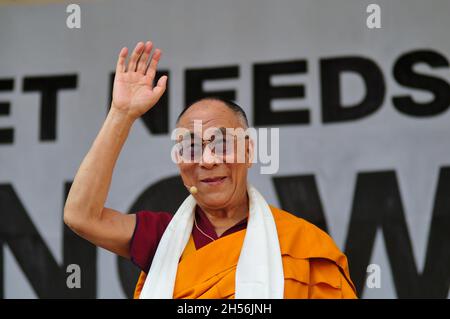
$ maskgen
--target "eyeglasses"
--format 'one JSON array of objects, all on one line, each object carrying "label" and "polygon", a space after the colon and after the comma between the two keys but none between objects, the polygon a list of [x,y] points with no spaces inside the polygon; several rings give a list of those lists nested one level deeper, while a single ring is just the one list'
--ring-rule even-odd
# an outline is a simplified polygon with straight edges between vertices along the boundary
[{"label": "eyeglasses", "polygon": [[178,150],[178,153],[184,162],[201,162],[204,154],[205,148],[207,146],[212,154],[224,162],[232,162],[231,155],[234,155],[238,145],[237,141],[243,138],[248,139],[248,136],[244,136],[228,134],[211,135],[211,139],[202,139],[196,135],[192,134],[175,144]]}]

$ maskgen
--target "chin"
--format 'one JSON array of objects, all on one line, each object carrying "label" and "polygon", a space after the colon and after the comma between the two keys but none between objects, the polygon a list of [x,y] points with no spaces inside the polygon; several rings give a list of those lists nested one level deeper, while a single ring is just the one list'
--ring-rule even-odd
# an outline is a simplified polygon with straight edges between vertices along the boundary
[{"label": "chin", "polygon": [[220,194],[220,193],[216,195],[213,193],[211,193],[206,196],[207,197],[201,198],[201,203],[207,207],[213,209],[219,209],[225,207],[225,206],[229,199],[228,196],[224,196],[224,193]]}]

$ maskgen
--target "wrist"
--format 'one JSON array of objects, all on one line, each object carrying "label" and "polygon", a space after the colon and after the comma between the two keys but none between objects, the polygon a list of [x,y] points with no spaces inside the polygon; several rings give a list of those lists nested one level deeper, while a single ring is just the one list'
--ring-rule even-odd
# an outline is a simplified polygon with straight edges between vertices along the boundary
[{"label": "wrist", "polygon": [[112,102],[108,115],[108,117],[110,117],[115,120],[123,122],[132,125],[137,118],[129,113],[130,112],[123,111],[114,107],[114,105]]}]

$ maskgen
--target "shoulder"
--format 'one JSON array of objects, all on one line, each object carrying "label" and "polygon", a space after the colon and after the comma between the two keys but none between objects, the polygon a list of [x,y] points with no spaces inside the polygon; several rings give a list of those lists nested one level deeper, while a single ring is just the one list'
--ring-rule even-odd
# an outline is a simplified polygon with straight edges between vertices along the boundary
[{"label": "shoulder", "polygon": [[357,292],[350,278],[349,268],[346,256],[337,246],[333,239],[325,232],[313,224],[303,219],[276,207],[270,206],[277,228],[278,236],[280,244],[281,254],[296,265],[296,268],[303,265],[307,265],[310,284],[318,283],[325,281],[335,288],[342,287],[342,279],[345,278],[344,282],[352,294]]},{"label": "shoulder", "polygon": [[136,217],[137,223],[143,223],[146,225],[156,223],[161,223],[170,222],[171,219],[173,215],[171,213],[162,211],[141,210],[136,212]]},{"label": "shoulder", "polygon": [[130,244],[130,253],[131,261],[137,265],[143,271],[147,272],[151,263],[153,256],[155,253],[160,240],[164,232],[171,220],[173,215],[167,212],[142,210],[137,212],[136,213],[136,223],[134,232]]},{"label": "shoulder", "polygon": [[144,237],[149,236],[153,237],[153,235],[158,234],[162,234],[167,226],[170,222],[173,215],[167,212],[157,211],[142,210],[135,213],[136,215],[136,223],[134,233],[132,238],[132,242],[136,240],[146,239]]},{"label": "shoulder", "polygon": [[313,224],[284,210],[271,206],[270,206],[276,225],[281,247],[283,252],[295,255],[295,257],[302,258],[325,257],[334,257],[342,253],[336,245],[333,239],[325,232]]},{"label": "shoulder", "polygon": [[280,249],[283,256],[287,257],[298,265],[306,262],[311,281],[320,280],[316,278],[326,278],[330,282],[336,282],[337,286],[342,274],[354,291],[354,286],[350,278],[348,263],[345,255],[337,246],[332,238],[325,232],[313,224],[284,210],[270,206],[276,224],[280,245]]}]

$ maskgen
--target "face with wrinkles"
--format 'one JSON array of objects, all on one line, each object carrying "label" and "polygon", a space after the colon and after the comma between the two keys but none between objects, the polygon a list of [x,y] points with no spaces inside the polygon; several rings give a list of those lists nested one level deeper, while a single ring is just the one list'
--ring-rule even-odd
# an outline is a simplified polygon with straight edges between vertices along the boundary
[{"label": "face with wrinkles", "polygon": [[[244,160],[239,162],[236,158],[237,140],[232,138],[234,136],[225,133],[225,129],[246,129],[243,125],[238,114],[226,106],[223,102],[214,100],[201,100],[190,107],[181,117],[176,128],[182,128],[190,131],[190,136],[184,138],[201,143],[201,139],[209,141],[215,139],[216,145],[220,145],[221,151],[223,146],[226,151],[217,152],[218,147],[209,147],[208,142],[204,148],[200,147],[199,160],[191,161],[178,161],[178,165],[183,182],[187,187],[196,186],[198,191],[194,196],[200,206],[211,209],[225,209],[239,204],[246,200],[247,172],[251,165],[253,145],[251,140],[244,140],[245,146]],[[194,121],[201,121],[202,127],[201,137],[194,133]],[[223,134],[219,133],[220,141],[225,137],[226,142],[220,142],[213,133],[218,128]]]}]

